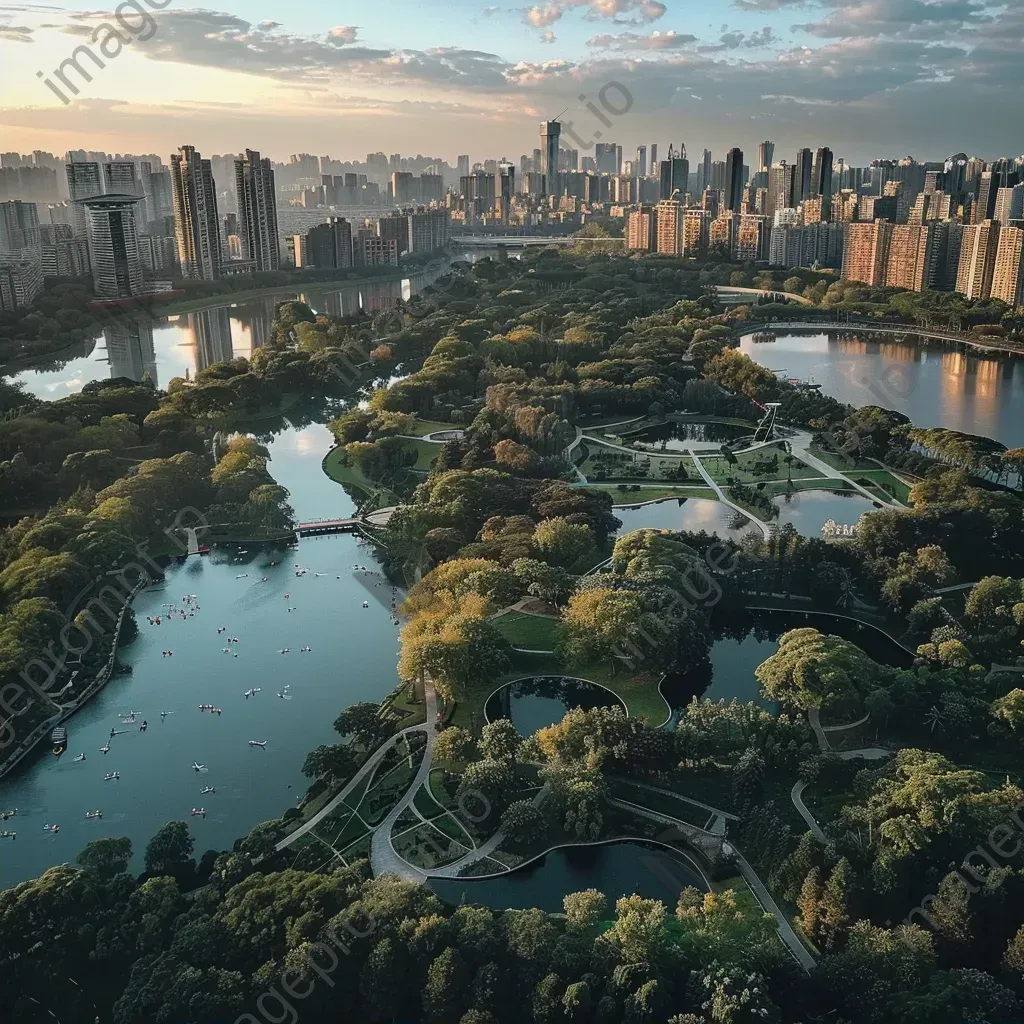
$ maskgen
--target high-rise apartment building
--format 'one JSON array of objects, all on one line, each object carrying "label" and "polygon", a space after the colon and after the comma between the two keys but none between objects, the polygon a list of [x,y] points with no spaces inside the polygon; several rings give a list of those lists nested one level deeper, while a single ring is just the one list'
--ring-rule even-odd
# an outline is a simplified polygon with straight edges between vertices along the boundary
[{"label": "high-rise apartment building", "polygon": [[139,196],[143,195],[137,168],[133,161],[109,161],[103,163],[103,175],[106,193]]},{"label": "high-rise apartment building", "polygon": [[972,207],[972,224],[976,225],[993,218],[995,203],[999,187],[998,177],[994,171],[983,171],[980,175],[975,201]]},{"label": "high-rise apartment building", "polygon": [[143,268],[139,251],[136,217],[140,198],[136,196],[111,194],[80,201],[86,210],[90,258],[95,295],[102,298],[126,298],[143,293]]},{"label": "high-rise apartment building", "polygon": [[457,172],[460,177],[467,176],[470,172],[470,160],[469,155],[459,155],[457,158]]},{"label": "high-rise apartment building", "polygon": [[973,224],[965,227],[960,253],[956,287],[956,291],[971,299],[985,299],[990,298],[1000,234],[1000,224],[990,219],[978,224]]},{"label": "high-rise apartment building", "polygon": [[305,236],[296,236],[295,251],[295,259],[296,267],[311,267],[337,269],[351,267],[354,259],[352,226],[345,218],[332,218],[325,223],[311,228]]},{"label": "high-rise apartment building", "polygon": [[893,226],[887,260],[885,286],[921,291],[934,287],[936,281],[932,278],[937,267],[932,252],[938,237],[933,225],[921,224],[897,224]]},{"label": "high-rise apartment building", "polygon": [[559,143],[561,126],[558,121],[545,121],[540,124],[540,137],[543,163],[541,171],[545,178],[545,192],[549,195],[558,195]]},{"label": "high-rise apartment building", "polygon": [[84,238],[87,234],[87,222],[85,208],[78,204],[79,200],[90,198],[103,194],[105,190],[103,183],[100,164],[94,161],[85,161],[81,162],[69,162],[65,165],[70,199],[72,203],[72,226],[77,236]]},{"label": "high-rise apartment building", "polygon": [[655,252],[657,240],[657,216],[655,207],[641,205],[638,209],[631,211],[628,216],[626,227],[626,250]]},{"label": "high-rise apartment building", "polygon": [[391,175],[391,187],[392,197],[396,205],[408,204],[414,201],[413,188],[413,173],[408,171],[393,171]]},{"label": "high-rise apartment building", "polygon": [[723,184],[725,191],[725,208],[731,211],[740,212],[742,205],[742,197],[744,181],[743,168],[743,151],[735,147],[728,151],[725,166],[725,180]]},{"label": "high-rise apartment building", "polygon": [[687,159],[677,154],[670,145],[667,160],[661,162],[660,169],[660,191],[662,199],[669,199],[678,191],[681,201],[685,199],[689,175],[689,164]]},{"label": "high-rise apartment building", "polygon": [[1005,227],[1012,221],[1024,219],[1024,183],[1008,187],[1000,187],[997,193],[993,215],[993,219]]},{"label": "high-rise apartment building", "polygon": [[420,209],[407,214],[407,251],[411,253],[432,252],[448,244],[450,217],[448,209],[434,209],[428,210]]},{"label": "high-rise apartment building", "polygon": [[656,244],[658,253],[677,256],[683,254],[683,235],[682,231],[683,213],[683,207],[679,200],[670,198],[661,200],[656,206]]},{"label": "high-rise apartment building", "polygon": [[1013,308],[1024,304],[1024,228],[1002,226],[999,233],[999,239],[991,288],[991,297],[1005,302]]},{"label": "high-rise apartment building", "polygon": [[246,150],[245,158],[235,160],[235,187],[238,209],[238,223],[242,259],[252,261],[259,272],[277,270],[280,266],[280,249],[274,172],[270,159],[261,158],[259,151]]},{"label": "high-rise apartment building", "polygon": [[639,177],[647,177],[647,148],[644,144],[637,147],[636,159],[634,165],[635,172]]},{"label": "high-rise apartment building", "polygon": [[765,216],[754,214],[741,214],[736,231],[733,256],[736,260],[744,262],[762,262],[768,260],[771,236],[770,220]]},{"label": "high-rise apartment building", "polygon": [[216,189],[210,160],[204,160],[194,147],[184,146],[170,158],[172,197],[176,241],[182,274],[185,278],[211,280],[219,277],[221,270],[221,249],[219,233]]},{"label": "high-rise apartment building", "polygon": [[882,219],[871,222],[857,222],[846,225],[846,229],[842,268],[842,278],[880,287],[884,283],[887,261],[893,226],[891,222]]},{"label": "high-rise apartment building", "polygon": [[683,254],[687,256],[697,256],[707,251],[710,234],[710,225],[713,218],[709,211],[701,208],[688,208],[683,210]]}]

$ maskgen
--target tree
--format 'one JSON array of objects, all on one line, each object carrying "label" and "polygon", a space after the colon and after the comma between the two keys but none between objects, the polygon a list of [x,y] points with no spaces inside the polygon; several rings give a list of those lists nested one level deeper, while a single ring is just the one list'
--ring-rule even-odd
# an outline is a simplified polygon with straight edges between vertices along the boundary
[{"label": "tree", "polygon": [[76,863],[89,870],[95,871],[105,879],[126,871],[132,855],[132,845],[130,839],[123,837],[117,838],[104,838],[91,841],[78,855]]},{"label": "tree", "polygon": [[993,715],[1008,726],[1013,733],[1024,736],[1024,689],[1016,688],[1005,695],[993,701],[991,706]]},{"label": "tree", "polygon": [[550,824],[543,811],[530,800],[517,800],[508,805],[501,817],[501,827],[504,833],[517,842],[528,844],[541,840],[548,830]]},{"label": "tree", "polygon": [[819,905],[822,893],[822,887],[819,869],[815,865],[808,873],[805,878],[797,901],[797,905],[800,911],[800,924],[802,929],[810,938],[816,939],[820,920],[820,912]]},{"label": "tree", "polygon": [[818,908],[819,916],[819,934],[826,949],[832,951],[840,946],[852,919],[853,877],[852,867],[844,856],[835,865],[823,889]]},{"label": "tree", "polygon": [[1004,966],[1013,973],[1018,982],[1024,980],[1024,926],[1023,924],[1010,941],[1007,946],[1003,959]]},{"label": "tree", "polygon": [[881,675],[880,667],[854,644],[838,637],[824,635],[811,627],[789,631],[781,637],[778,650],[756,669],[756,675],[766,695],[786,705],[803,709],[826,708],[855,699],[874,688]]},{"label": "tree", "polygon": [[597,889],[590,889],[579,892],[567,894],[563,899],[563,906],[565,913],[568,927],[581,931],[591,928],[599,921],[607,906],[607,897]]},{"label": "tree", "polygon": [[492,802],[502,802],[514,784],[514,776],[508,762],[485,759],[468,764],[462,774],[459,787],[460,794],[473,793],[482,793],[486,799]]},{"label": "tree", "polygon": [[378,704],[370,702],[360,702],[350,706],[340,713],[334,724],[334,730],[344,737],[351,737],[368,749],[378,745],[392,735],[398,720],[394,712]]},{"label": "tree", "polygon": [[545,520],[537,525],[534,536],[537,547],[554,566],[570,567],[594,550],[595,542],[594,535],[589,526],[560,517]]},{"label": "tree", "polygon": [[434,758],[439,761],[456,762],[466,762],[474,760],[479,754],[476,743],[468,730],[458,726],[449,726],[437,734],[434,747]]},{"label": "tree", "polygon": [[615,906],[615,923],[600,937],[599,942],[610,944],[616,950],[623,963],[647,963],[656,962],[667,941],[667,933],[665,928],[666,908],[662,902],[633,895],[617,899]]},{"label": "tree", "polygon": [[439,1022],[458,1019],[465,1009],[465,996],[470,979],[464,962],[459,952],[448,946],[430,963],[423,991],[423,1007],[428,1020]]},{"label": "tree", "polygon": [[165,873],[175,874],[185,867],[192,867],[192,857],[194,846],[194,839],[191,835],[187,823],[180,821],[174,821],[166,824],[156,833],[147,846],[145,854],[145,868],[148,873],[158,874]]},{"label": "tree", "polygon": [[514,761],[521,738],[511,721],[506,718],[501,718],[484,726],[480,743],[480,749],[484,757],[499,761]]},{"label": "tree", "polygon": [[302,774],[309,778],[321,778],[327,776],[336,779],[344,778],[352,772],[355,766],[355,760],[349,747],[341,744],[319,745],[307,755],[302,767]]}]

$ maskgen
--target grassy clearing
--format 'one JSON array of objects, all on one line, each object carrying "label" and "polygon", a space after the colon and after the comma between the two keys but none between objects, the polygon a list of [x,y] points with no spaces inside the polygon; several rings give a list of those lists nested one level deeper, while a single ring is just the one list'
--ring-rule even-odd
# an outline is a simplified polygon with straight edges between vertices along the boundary
[{"label": "grassy clearing", "polygon": [[827,490],[832,491],[848,491],[852,490],[845,481],[838,479],[817,478],[801,480],[794,479],[791,484],[787,481],[775,481],[767,483],[762,492],[768,498],[799,491]]},{"label": "grassy clearing", "polygon": [[406,440],[406,447],[415,449],[417,453],[417,461],[409,468],[420,471],[429,471],[431,465],[441,452],[443,446],[435,443],[419,440],[415,441]]},{"label": "grassy clearing", "polygon": [[[701,456],[701,460],[705,468],[716,483],[725,483],[730,476],[735,482],[748,483],[755,483],[767,480],[786,480],[791,476],[794,481],[803,480],[820,480],[824,479],[821,473],[795,457],[791,467],[787,467],[784,453],[781,449],[763,448],[756,451],[737,455],[735,465],[719,455]],[[771,461],[777,455],[777,463],[773,463],[773,468],[754,469],[759,465],[764,466]]]},{"label": "grassy clearing", "polygon": [[693,486],[643,486],[638,491],[625,491],[613,484],[580,484],[608,494],[612,497],[614,506],[630,506],[652,501],[676,498],[704,498],[717,501],[716,493],[709,487]]},{"label": "grassy clearing", "polygon": [[383,507],[399,504],[401,499],[389,489],[368,478],[356,467],[345,464],[344,448],[336,447],[329,452],[323,461],[323,470],[332,480],[345,486],[354,488],[373,501],[373,507]]},{"label": "grassy clearing", "polygon": [[882,469],[872,469],[870,470],[860,470],[848,474],[852,479],[865,486],[869,486],[874,491],[880,491],[885,498],[894,498],[902,504],[908,504],[911,489],[911,485],[896,476],[888,470]]},{"label": "grassy clearing", "polygon": [[710,816],[710,812],[689,802],[684,799],[652,791],[636,786],[625,780],[616,779],[610,784],[615,797],[686,822],[700,828],[704,828]]},{"label": "grassy clearing", "polygon": [[554,651],[558,633],[559,619],[513,611],[493,618],[492,623],[496,628],[513,646],[531,650]]},{"label": "grassy clearing", "polygon": [[422,436],[439,431],[462,429],[459,425],[450,422],[446,423],[443,422],[417,418],[409,433]]},{"label": "grassy clearing", "polygon": [[849,474],[852,470],[877,470],[880,464],[874,460],[855,456],[848,456],[814,446],[810,446],[809,452],[820,460],[830,466]]},{"label": "grassy clearing", "polygon": [[420,723],[425,723],[426,717],[426,706],[424,701],[415,695],[414,685],[410,683],[403,687],[391,702],[391,706],[402,715],[401,726],[403,728]]}]

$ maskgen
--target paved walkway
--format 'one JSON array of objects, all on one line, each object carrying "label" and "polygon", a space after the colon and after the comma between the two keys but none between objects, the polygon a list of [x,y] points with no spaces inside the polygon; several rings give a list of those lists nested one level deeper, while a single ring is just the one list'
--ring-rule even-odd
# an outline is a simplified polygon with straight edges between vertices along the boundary
[{"label": "paved walkway", "polygon": [[719,501],[748,519],[761,530],[763,536],[767,541],[771,536],[771,527],[766,523],[756,518],[726,497],[722,488],[713,479],[695,453],[691,452],[691,457],[698,471],[715,493]]},{"label": "paved walkway", "polygon": [[808,451],[810,436],[800,433],[791,442],[793,454],[808,465],[832,479],[840,480],[873,502],[893,508],[906,508],[894,498],[883,499],[855,481],[841,471],[829,465]]},{"label": "paved walkway", "polygon": [[826,835],[802,799],[802,794],[807,785],[806,781],[797,781],[791,791],[791,799],[796,809],[804,819],[811,831],[819,842],[826,844],[828,840]]},{"label": "paved walkway", "polygon": [[377,766],[383,759],[387,752],[403,738],[409,734],[427,729],[428,735],[427,749],[424,754],[424,761],[428,763],[429,772],[429,759],[432,755],[433,741],[436,731],[432,718],[436,720],[436,700],[432,683],[428,681],[424,689],[429,691],[427,698],[427,725],[419,724],[407,727],[394,735],[374,751],[343,789],[311,818],[297,829],[285,837],[274,847],[278,851],[286,848],[311,830],[334,811]]},{"label": "paved walkway", "polygon": [[436,737],[437,705],[433,682],[428,677],[424,684],[426,711],[426,725],[415,727],[426,731],[426,745],[417,773],[405,794],[373,832],[370,851],[370,865],[375,877],[388,872],[406,880],[421,883],[425,880],[426,875],[400,857],[394,849],[392,842],[392,831],[401,814],[411,805],[416,794],[429,776]]}]

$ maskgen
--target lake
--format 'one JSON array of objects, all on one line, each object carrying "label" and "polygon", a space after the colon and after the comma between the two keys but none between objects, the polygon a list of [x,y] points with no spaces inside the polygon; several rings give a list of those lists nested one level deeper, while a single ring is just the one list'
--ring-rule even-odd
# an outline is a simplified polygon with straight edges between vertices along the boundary
[{"label": "lake", "polygon": [[749,335],[741,339],[740,350],[760,364],[791,377],[820,384],[824,393],[854,406],[877,405],[906,414],[919,427],[939,426],[993,438],[1011,447],[1024,445],[1024,416],[1019,412],[1024,401],[1024,363],[1021,359],[984,357],[921,342],[863,341],[850,334],[779,334],[774,344],[754,344]]},{"label": "lake", "polygon": [[779,510],[779,516],[772,521],[779,526],[790,524],[803,536],[821,538],[821,527],[831,518],[838,524],[856,524],[864,513],[872,511],[882,506],[856,492],[816,490],[812,491],[797,491],[771,498],[772,505]]},{"label": "lake", "polygon": [[628,445],[632,442],[640,442],[656,451],[688,451],[692,441],[709,442],[730,442],[742,437],[748,437],[753,433],[754,427],[712,422],[681,422],[673,421],[637,432],[622,435],[621,444]]},{"label": "lake", "polygon": [[497,909],[523,909],[538,907],[549,913],[562,913],[564,895],[595,887],[609,898],[607,917],[613,916],[614,903],[620,897],[634,894],[660,900],[673,912],[681,890],[689,885],[706,892],[708,887],[693,863],[682,855],[661,847],[635,841],[617,841],[608,844],[565,848],[553,851],[539,861],[497,877],[480,879],[431,879],[428,886],[446,902],[457,904],[463,902],[482,904]]}]

